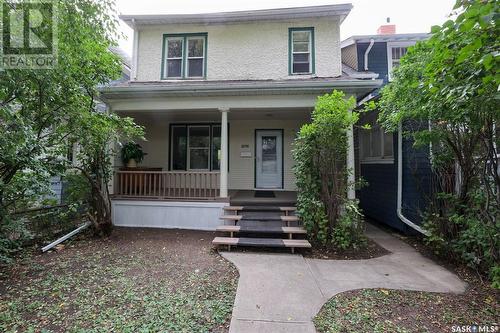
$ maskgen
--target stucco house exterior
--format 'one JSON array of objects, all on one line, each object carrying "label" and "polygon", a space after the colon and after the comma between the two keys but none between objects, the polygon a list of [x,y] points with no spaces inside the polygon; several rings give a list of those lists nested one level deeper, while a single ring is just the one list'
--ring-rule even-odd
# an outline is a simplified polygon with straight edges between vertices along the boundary
[{"label": "stucco house exterior", "polygon": [[[414,149],[412,141],[402,136],[400,131],[396,133],[385,133],[377,122],[378,110],[360,115],[360,124],[370,124],[372,129],[368,130],[358,128],[355,132],[356,166],[356,174],[368,183],[356,193],[360,201],[360,206],[367,217],[405,232],[422,232],[421,225],[421,217],[428,203],[429,194],[431,190],[432,174],[429,149]],[[429,38],[429,33],[396,34],[396,25],[387,24],[380,27],[377,34],[354,36],[348,38],[341,43],[342,53],[342,61],[349,66],[360,72],[367,71],[378,74],[378,78],[384,81],[384,85],[391,81],[391,71],[399,65],[399,61],[406,53],[408,48],[419,41]],[[359,103],[359,109],[363,108],[365,103],[379,98],[379,89],[375,89]],[[402,124],[401,129],[408,130],[410,124]],[[411,124],[411,126],[429,126],[426,124]]]},{"label": "stucco house exterior", "polygon": [[[214,230],[220,223],[221,208],[244,198],[255,200],[254,193],[270,192],[275,201],[293,202],[296,189],[291,151],[294,138],[301,125],[308,122],[317,97],[336,89],[361,100],[382,84],[373,73],[361,73],[342,64],[340,26],[353,7],[349,4],[335,5],[203,14],[163,15],[129,15],[119,17],[134,30],[134,44],[130,80],[102,88],[101,96],[111,112],[130,117],[145,127],[147,141],[139,142],[147,154],[139,169],[131,170],[123,167],[119,158],[115,162],[115,175],[111,190],[113,194],[113,221],[115,225],[128,226],[163,227]],[[351,144],[351,157],[355,151]]]}]

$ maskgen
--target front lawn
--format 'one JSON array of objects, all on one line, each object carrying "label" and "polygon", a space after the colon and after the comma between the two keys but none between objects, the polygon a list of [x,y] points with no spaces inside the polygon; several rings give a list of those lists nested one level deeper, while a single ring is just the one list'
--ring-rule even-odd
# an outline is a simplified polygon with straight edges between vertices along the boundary
[{"label": "front lawn", "polygon": [[0,332],[26,331],[72,332],[227,332],[237,285],[238,274],[233,266],[211,250],[212,233],[185,231],[149,229],[116,229],[109,239],[86,239],[69,243],[58,251],[41,255],[37,254],[23,259],[14,267],[0,273]]},{"label": "front lawn", "polygon": [[468,290],[462,295],[424,292],[380,289],[368,289],[349,291],[335,296],[326,303],[314,320],[315,325],[319,333],[348,332],[372,332],[376,333],[395,332],[452,332],[452,325],[468,325],[479,324],[490,325],[497,322],[500,317],[500,294],[473,276],[463,273],[459,276],[469,284]]}]

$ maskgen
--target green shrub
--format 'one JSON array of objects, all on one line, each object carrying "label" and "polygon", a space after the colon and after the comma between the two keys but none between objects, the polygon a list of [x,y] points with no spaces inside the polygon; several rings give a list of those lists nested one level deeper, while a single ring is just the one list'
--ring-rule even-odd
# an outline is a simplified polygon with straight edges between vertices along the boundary
[{"label": "green shrub", "polygon": [[345,211],[341,216],[336,227],[333,231],[332,240],[333,244],[337,247],[344,250],[350,247],[354,247],[355,248],[361,246],[366,245],[366,239],[363,233],[364,230],[363,225],[363,216],[357,204],[357,201],[350,200],[346,202]]},{"label": "green shrub", "polygon": [[[488,205],[485,193],[479,187],[470,193],[469,205],[461,205],[459,198],[452,194],[439,193],[438,197],[441,201],[445,200],[447,209],[443,209],[444,204],[433,205],[424,218],[425,222],[425,228],[430,232],[430,236],[426,238],[426,242],[439,254],[465,263],[470,267],[480,272],[490,275],[495,286],[500,287],[500,223],[497,219],[489,220],[487,216],[499,216],[500,210],[494,205]],[[440,211],[436,212],[436,206],[441,207]]]},{"label": "green shrub", "polygon": [[342,92],[334,91],[330,93],[319,97],[312,115],[312,123],[303,125],[295,141],[293,152],[295,163],[294,169],[298,191],[297,202],[297,208],[308,234],[309,239],[316,241],[324,245],[331,244],[343,249],[361,244],[363,239],[362,230],[361,215],[356,202],[347,199],[348,186],[355,186],[348,183],[348,175],[354,171],[347,168],[347,131],[358,121],[358,115],[351,112],[355,105],[355,98],[347,99]]}]

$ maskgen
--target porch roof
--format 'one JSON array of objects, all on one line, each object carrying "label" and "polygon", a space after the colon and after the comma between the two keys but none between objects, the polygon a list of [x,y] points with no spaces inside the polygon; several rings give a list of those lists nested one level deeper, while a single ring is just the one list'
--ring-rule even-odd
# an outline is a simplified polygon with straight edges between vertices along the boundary
[{"label": "porch roof", "polygon": [[342,90],[347,93],[361,95],[365,95],[382,85],[382,80],[374,79],[358,79],[344,74],[338,77],[303,79],[273,80],[255,80],[193,81],[130,81],[111,86],[100,87],[101,95],[104,100],[109,99],[179,96],[230,96],[253,95],[283,95],[306,94],[321,94],[329,92],[334,89]]}]

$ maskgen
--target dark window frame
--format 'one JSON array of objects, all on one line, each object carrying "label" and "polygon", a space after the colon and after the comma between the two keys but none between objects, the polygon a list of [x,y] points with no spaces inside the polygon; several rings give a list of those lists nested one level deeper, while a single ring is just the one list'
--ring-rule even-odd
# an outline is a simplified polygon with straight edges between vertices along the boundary
[{"label": "dark window frame", "polygon": [[[169,134],[168,157],[168,170],[171,171],[220,171],[220,169],[213,169],[213,127],[221,127],[221,123],[171,123],[169,126]],[[205,170],[198,169],[194,169],[190,170],[188,167],[188,157],[187,155],[189,150],[188,143],[188,126],[209,126],[209,137],[210,141],[209,148],[209,169]],[[186,138],[185,162],[185,169],[173,169],[173,127],[185,127]],[[229,133],[230,129],[228,123],[228,158],[229,156],[230,147],[229,144]],[[229,160],[228,162],[228,171],[229,169]]]}]

